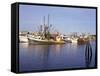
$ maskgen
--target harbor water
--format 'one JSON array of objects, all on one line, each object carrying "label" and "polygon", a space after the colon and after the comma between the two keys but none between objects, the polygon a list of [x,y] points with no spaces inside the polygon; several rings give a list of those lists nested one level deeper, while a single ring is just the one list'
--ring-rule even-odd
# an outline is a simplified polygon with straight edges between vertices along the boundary
[{"label": "harbor water", "polygon": [[[85,52],[86,44],[82,45],[79,45],[75,43],[58,44],[52,45],[34,45],[26,43],[19,43],[19,70],[22,71],[28,71],[41,70],[62,69],[80,68],[87,68],[86,63]],[[95,57],[96,45],[95,41],[91,41],[93,42],[90,42],[92,49],[92,57],[91,64],[89,64],[89,67],[95,67]]]}]

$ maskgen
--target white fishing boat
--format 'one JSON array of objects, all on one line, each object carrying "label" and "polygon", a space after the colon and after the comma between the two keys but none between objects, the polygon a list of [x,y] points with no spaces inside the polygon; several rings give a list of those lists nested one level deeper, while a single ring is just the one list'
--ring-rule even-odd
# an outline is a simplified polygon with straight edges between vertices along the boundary
[{"label": "white fishing boat", "polygon": [[56,40],[51,39],[47,40],[49,39],[43,39],[42,37],[38,36],[36,37],[28,37],[29,43],[32,44],[64,44],[66,42],[62,40],[59,40],[61,39],[57,37]]},{"label": "white fishing boat", "polygon": [[28,40],[27,33],[24,33],[20,32],[19,35],[19,41],[24,43],[28,43]]},{"label": "white fishing boat", "polygon": [[24,43],[28,42],[28,40],[27,36],[19,36],[19,41],[22,42],[26,42]]},{"label": "white fishing boat", "polygon": [[49,15],[48,16],[48,25],[46,24],[45,23],[45,16],[44,19],[44,24],[42,26],[41,24],[37,35],[28,35],[28,39],[29,43],[34,44],[64,44],[66,42],[62,40],[61,39],[60,35],[54,37],[54,39],[51,38],[51,36],[50,29],[52,25],[49,25]]},{"label": "white fishing boat", "polygon": [[74,38],[70,40],[72,41],[70,42],[74,43],[78,43],[78,38]]}]

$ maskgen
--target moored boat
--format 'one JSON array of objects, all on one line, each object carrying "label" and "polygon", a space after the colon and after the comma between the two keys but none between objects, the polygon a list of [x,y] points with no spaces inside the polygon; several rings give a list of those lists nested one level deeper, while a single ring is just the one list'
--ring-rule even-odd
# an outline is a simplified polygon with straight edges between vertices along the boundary
[{"label": "moored boat", "polygon": [[26,32],[20,32],[19,35],[19,42],[26,43],[28,43],[28,39],[27,34]]},{"label": "moored boat", "polygon": [[64,44],[66,42],[62,40],[58,40],[48,39],[50,40],[46,39],[38,38],[32,37],[28,37],[29,43],[32,44]]},{"label": "moored boat", "polygon": [[58,34],[53,37],[52,38],[51,29],[51,25],[52,27],[51,23],[49,26],[49,14],[48,16],[48,24],[45,24],[45,16],[44,19],[44,24],[42,25],[40,25],[38,33],[30,36],[29,34],[28,38],[29,44],[63,44],[66,42],[62,40],[59,34]]},{"label": "moored boat", "polygon": [[19,36],[19,41],[25,43],[29,42],[28,41],[28,40],[27,36]]},{"label": "moored boat", "polygon": [[86,38],[79,38],[78,40],[78,44],[86,44],[89,40]]}]

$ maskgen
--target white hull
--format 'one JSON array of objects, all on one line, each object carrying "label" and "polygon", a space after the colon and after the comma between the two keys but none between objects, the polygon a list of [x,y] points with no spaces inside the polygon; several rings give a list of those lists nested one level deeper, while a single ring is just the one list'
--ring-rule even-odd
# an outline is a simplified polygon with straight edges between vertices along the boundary
[{"label": "white hull", "polygon": [[71,40],[73,44],[74,43],[78,43],[78,41],[76,40]]},{"label": "white hull", "polygon": [[68,38],[64,40],[67,42],[74,43],[78,43],[78,38],[72,39],[73,38]]},{"label": "white hull", "polygon": [[19,36],[19,40],[20,42],[24,42],[27,43],[28,41],[28,40],[27,36]]},{"label": "white hull", "polygon": [[48,40],[37,39],[30,37],[29,38],[28,37],[29,43],[34,44],[64,44],[65,42],[64,41],[60,41]]}]

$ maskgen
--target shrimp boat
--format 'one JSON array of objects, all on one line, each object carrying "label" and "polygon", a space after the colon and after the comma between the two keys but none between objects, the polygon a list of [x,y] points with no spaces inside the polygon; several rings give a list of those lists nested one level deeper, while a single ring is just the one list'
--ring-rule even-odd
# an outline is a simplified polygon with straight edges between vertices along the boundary
[{"label": "shrimp boat", "polygon": [[28,37],[29,43],[32,44],[62,44],[66,43],[62,40],[59,39],[61,38],[57,38],[56,40],[51,39],[47,40],[49,39],[45,39],[38,37]]},{"label": "shrimp boat", "polygon": [[61,39],[60,35],[58,35],[52,38],[51,36],[50,29],[52,25],[49,25],[49,14],[48,17],[48,25],[45,24],[45,16],[44,19],[44,25],[40,25],[40,26],[38,34],[32,35],[28,35],[28,40],[30,44],[64,44],[65,42],[65,41]]}]

